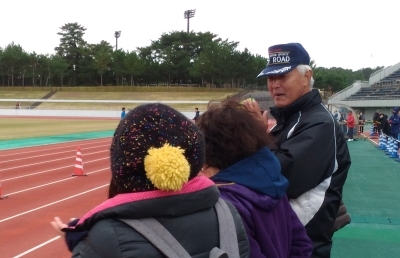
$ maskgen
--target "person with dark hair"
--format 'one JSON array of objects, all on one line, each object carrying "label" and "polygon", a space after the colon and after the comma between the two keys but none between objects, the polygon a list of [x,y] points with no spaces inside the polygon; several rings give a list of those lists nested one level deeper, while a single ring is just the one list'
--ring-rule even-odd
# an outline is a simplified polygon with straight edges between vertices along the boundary
[{"label": "person with dark hair", "polygon": [[394,107],[392,113],[392,114],[389,119],[389,122],[391,126],[391,130],[390,135],[391,136],[395,139],[397,140],[399,136],[400,128],[400,124],[399,109],[398,107]]},{"label": "person with dark hair", "polygon": [[195,109],[195,116],[192,120],[196,121],[200,115],[200,113],[197,107]]},{"label": "person with dark hair", "polygon": [[381,127],[380,116],[381,112],[378,108],[374,114],[373,119],[373,131],[376,135],[380,135],[381,131]]},{"label": "person with dark hair", "polygon": [[346,124],[348,128],[348,141],[353,141],[354,131],[355,124],[355,120],[353,114],[353,113],[350,109],[348,112],[347,121],[346,119]]},{"label": "person with dark hair", "polygon": [[265,133],[265,126],[262,120],[257,120],[257,116],[250,113],[243,104],[232,100],[211,107],[199,117],[196,123],[205,136],[205,164],[201,172],[212,179],[218,187],[222,198],[232,203],[238,210],[243,220],[250,243],[250,257],[255,258],[274,257],[278,258],[285,257],[310,257],[312,250],[312,245],[307,235],[304,227],[291,207],[285,192],[288,186],[288,180],[281,175],[279,161],[269,149],[275,145],[272,137]]},{"label": "person with dark hair", "polygon": [[359,133],[364,133],[365,117],[363,114],[363,112],[360,112],[359,115],[358,120],[359,118]]},{"label": "person with dark hair", "polygon": [[289,186],[287,192],[292,207],[305,227],[308,235],[313,243],[313,253],[311,257],[321,258],[330,256],[332,246],[333,228],[340,228],[350,223],[350,219],[340,225],[334,226],[342,200],[343,189],[351,163],[347,144],[338,124],[332,115],[323,103],[318,90],[313,88],[314,81],[312,68],[310,64],[310,56],[304,47],[298,42],[269,46],[269,61],[265,69],[261,71],[257,78],[266,78],[268,89],[275,105],[270,108],[270,112],[277,122],[270,132],[277,140],[277,148],[271,149],[279,160],[282,167],[282,174],[289,180]]},{"label": "person with dark hair", "polygon": [[125,107],[123,107],[121,113],[120,117],[121,117],[122,120],[126,115],[126,112]]},{"label": "person with dark hair", "polygon": [[345,121],[345,116],[343,111],[340,111],[339,116],[339,121],[340,129],[343,134],[347,134],[347,127]]},{"label": "person with dark hair", "polygon": [[383,113],[381,113],[380,116],[381,125],[382,129],[382,133],[386,136],[384,137],[390,137],[391,135],[391,127],[388,120],[388,116]]},{"label": "person with dark hair", "polygon": [[[246,234],[239,214],[232,204],[222,201],[219,197],[218,189],[211,180],[198,174],[204,163],[204,137],[200,130],[185,116],[171,107],[158,103],[142,105],[131,110],[119,124],[114,134],[110,148],[111,180],[109,188],[109,199],[90,211],[78,220],[73,221],[67,226],[58,217],[51,223],[56,230],[66,232],[66,239],[68,246],[74,257],[150,257],[154,258],[175,257],[167,254],[173,247],[188,257],[217,257],[209,255],[222,250],[215,247],[225,247],[228,240],[230,257],[248,257],[249,246]],[[223,228],[225,222],[232,226]],[[173,243],[166,246],[161,243]],[[222,206],[223,214],[219,212]]]}]

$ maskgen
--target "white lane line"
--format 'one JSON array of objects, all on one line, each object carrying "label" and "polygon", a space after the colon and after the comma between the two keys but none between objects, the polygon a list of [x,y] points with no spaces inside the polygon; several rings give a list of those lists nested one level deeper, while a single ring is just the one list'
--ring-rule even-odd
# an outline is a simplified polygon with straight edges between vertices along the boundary
[{"label": "white lane line", "polygon": [[[0,169],[0,172],[19,168],[28,167],[35,165],[48,163],[53,162],[59,161],[61,160],[70,159],[74,157],[75,156],[69,156],[71,157],[62,158],[51,160],[44,161],[42,162],[32,163],[20,166],[3,169]],[[104,150],[106,151],[93,152],[85,154],[85,156],[86,156],[99,153],[108,152],[110,151],[108,150]]]},{"label": "white lane line", "polygon": [[19,258],[37,249],[54,241],[62,237],[60,236],[56,236],[58,237],[55,237],[45,242],[30,249],[18,255],[13,257],[14,258]]},{"label": "white lane line", "polygon": [[29,174],[21,176],[19,176],[11,178],[6,179],[2,179],[2,182],[7,181],[8,181],[12,180],[26,177],[40,174],[49,172],[65,168],[69,168],[73,166],[71,165],[68,166],[60,167],[52,169],[39,172]]},{"label": "white lane line", "polygon": [[36,208],[20,213],[10,217],[0,220],[0,223],[10,220],[35,211],[45,208],[58,203],[71,199],[84,194],[97,190],[104,187],[108,186],[110,184],[106,184],[101,186],[100,186],[80,193],[54,202]]},{"label": "white lane line", "polygon": [[[66,144],[67,145],[53,148],[48,148],[41,150],[36,150],[21,152],[17,152],[8,154],[0,155],[0,157],[4,157],[17,155],[33,153],[49,151],[60,149],[65,149],[69,148],[76,147],[76,144]],[[88,146],[96,144],[101,144],[106,143],[110,144],[110,140],[106,141],[102,141],[90,143],[86,143],[80,144],[81,148],[83,146]],[[16,150],[14,149],[8,149],[6,150],[1,150],[0,153],[8,151]],[[38,146],[32,147],[35,148],[40,147],[40,145]],[[31,146],[27,146],[29,147],[23,147],[26,148],[31,148]],[[63,144],[65,143],[56,143],[59,144]],[[45,145],[44,145],[42,146],[47,146]]]},{"label": "white lane line", "polygon": [[[68,178],[51,182],[52,183],[48,183],[33,187],[22,190],[15,192],[7,194],[7,196],[8,196],[24,192],[35,189],[50,185],[61,182],[68,180],[74,179],[77,177],[72,177]],[[105,168],[103,169],[102,169],[87,173],[88,175],[91,174],[97,173],[101,171],[109,169],[110,168]]]},{"label": "white lane line", "polygon": [[[65,168],[70,168],[74,166],[74,164],[71,165],[62,167],[60,167],[43,171],[29,174],[21,176],[5,179],[0,180],[3,182],[12,180],[26,177],[36,175],[53,171],[58,170]],[[83,164],[85,164],[98,161],[100,160],[109,159],[109,157],[105,157],[107,158],[104,158],[88,161]]]},{"label": "white lane line", "polygon": [[[17,155],[20,156],[18,159],[14,159],[10,160],[0,161],[0,165],[2,163],[6,163],[16,161],[27,159],[31,159],[41,157],[49,156],[58,154],[69,153],[73,152],[75,150],[71,150],[67,151],[59,152],[54,152],[41,155],[32,156],[26,157],[20,157],[23,155],[19,153]],[[103,145],[99,146],[86,148],[84,150],[92,149],[95,148],[109,146],[107,145]],[[90,155],[90,153],[85,153],[86,155]],[[12,155],[15,156],[17,156],[16,155]]]},{"label": "white lane line", "polygon": [[[11,149],[7,149],[1,150],[0,151],[10,151],[22,149],[29,148],[33,148],[52,145],[64,144],[78,142],[86,141],[97,140],[108,138],[112,139],[112,136],[108,137],[102,137],[89,139],[83,140],[74,140],[66,142],[62,142],[41,144],[27,146],[21,147],[16,147]],[[30,151],[33,152],[37,152],[37,150],[35,151]],[[83,143],[81,146],[82,146],[85,144]],[[57,148],[52,148],[55,149]],[[91,144],[90,142],[89,144]],[[62,148],[61,146],[60,148]]]}]

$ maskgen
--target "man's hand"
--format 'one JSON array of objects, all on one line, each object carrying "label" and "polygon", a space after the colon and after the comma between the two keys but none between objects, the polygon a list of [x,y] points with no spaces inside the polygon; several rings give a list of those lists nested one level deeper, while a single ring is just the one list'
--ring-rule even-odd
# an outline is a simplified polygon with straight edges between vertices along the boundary
[{"label": "man's hand", "polygon": [[[64,236],[65,236],[65,233],[61,231],[63,228],[67,228],[69,226],[63,222],[62,221],[59,217],[54,217],[54,221],[50,222],[50,223],[53,227],[59,234],[59,235]],[[72,221],[76,219],[77,218],[71,218],[70,221]]]},{"label": "man's hand", "polygon": [[265,128],[268,129],[268,111],[264,111],[261,115],[261,110],[258,104],[255,100],[251,99],[248,99],[244,101],[243,104],[247,109],[250,112],[260,121],[264,124]]}]

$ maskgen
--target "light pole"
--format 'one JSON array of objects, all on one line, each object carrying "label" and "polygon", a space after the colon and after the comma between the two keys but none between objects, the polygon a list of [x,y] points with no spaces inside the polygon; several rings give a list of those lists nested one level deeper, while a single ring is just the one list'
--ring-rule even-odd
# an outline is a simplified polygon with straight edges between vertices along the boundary
[{"label": "light pole", "polygon": [[115,34],[114,35],[116,39],[116,50],[118,50],[118,38],[120,37],[121,33],[121,31],[115,31]]},{"label": "light pole", "polygon": [[73,64],[74,78],[74,87],[75,85],[75,64]]},{"label": "light pole", "polygon": [[187,19],[187,33],[189,33],[189,19],[194,17],[196,10],[194,9],[190,9],[192,10],[186,10],[184,13],[184,18]]},{"label": "light pole", "polygon": [[[121,33],[121,31],[115,31],[115,34],[114,35],[116,39],[116,52],[118,49],[118,38],[120,37]],[[117,74],[116,83],[118,86],[119,84],[119,77]]]}]

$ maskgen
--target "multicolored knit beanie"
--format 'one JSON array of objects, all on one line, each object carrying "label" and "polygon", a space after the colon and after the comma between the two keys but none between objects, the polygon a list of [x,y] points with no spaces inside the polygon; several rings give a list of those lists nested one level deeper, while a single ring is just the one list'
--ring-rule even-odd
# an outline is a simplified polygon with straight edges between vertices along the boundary
[{"label": "multicolored knit beanie", "polygon": [[164,104],[157,103],[152,104],[141,105],[130,111],[120,123],[115,131],[111,146],[111,168],[113,179],[118,186],[124,188],[129,191],[136,192],[155,190],[170,190],[175,191],[180,190],[184,183],[198,175],[204,163],[204,140],[203,135],[196,126],[186,117],[178,111]]}]

